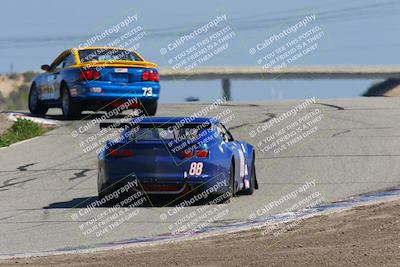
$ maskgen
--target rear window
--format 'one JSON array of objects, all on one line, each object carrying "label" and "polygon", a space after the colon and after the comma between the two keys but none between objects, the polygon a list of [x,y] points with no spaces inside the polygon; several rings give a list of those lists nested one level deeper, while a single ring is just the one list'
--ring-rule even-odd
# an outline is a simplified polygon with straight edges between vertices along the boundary
[{"label": "rear window", "polygon": [[135,52],[127,50],[115,49],[88,49],[84,50],[80,50],[78,51],[80,59],[82,63],[94,61],[115,61],[119,60],[132,61],[142,61],[142,60]]},{"label": "rear window", "polygon": [[187,140],[193,141],[198,139],[198,134],[200,130],[197,128],[182,128],[178,129],[162,128],[134,128],[128,131],[128,141],[150,141],[173,140],[180,141]]}]

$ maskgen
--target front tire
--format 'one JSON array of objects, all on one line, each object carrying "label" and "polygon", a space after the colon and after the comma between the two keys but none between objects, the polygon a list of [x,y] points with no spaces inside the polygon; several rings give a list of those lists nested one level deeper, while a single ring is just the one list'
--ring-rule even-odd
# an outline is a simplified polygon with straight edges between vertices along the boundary
[{"label": "front tire", "polygon": [[81,113],[81,111],[77,103],[74,102],[69,92],[68,88],[64,85],[62,88],[61,98],[62,104],[62,111],[64,119],[74,119],[78,117]]},{"label": "front tire", "polygon": [[228,189],[230,194],[229,197],[230,198],[234,197],[235,193],[235,180],[234,165],[232,161],[230,168],[229,179],[229,187]]},{"label": "front tire", "polygon": [[34,115],[44,115],[47,113],[48,109],[48,107],[43,104],[39,99],[39,94],[38,92],[35,84],[32,84],[31,88],[29,92],[29,96],[28,103],[30,113]]},{"label": "front tire", "polygon": [[254,158],[251,165],[251,166],[250,185],[249,188],[242,191],[241,194],[244,195],[251,195],[253,194],[256,187],[256,176],[255,163]]}]

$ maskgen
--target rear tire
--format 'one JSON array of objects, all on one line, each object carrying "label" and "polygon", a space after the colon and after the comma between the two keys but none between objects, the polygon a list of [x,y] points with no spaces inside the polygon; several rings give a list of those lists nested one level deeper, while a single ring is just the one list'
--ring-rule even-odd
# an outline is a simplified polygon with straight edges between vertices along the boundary
[{"label": "rear tire", "polygon": [[[106,198],[106,196],[113,192],[109,190],[111,189],[104,189],[99,187],[98,190],[98,198],[97,196],[98,201],[102,201],[101,200]],[[109,200],[102,204],[103,207],[111,207],[115,204],[113,200]]]},{"label": "rear tire", "polygon": [[142,102],[142,109],[144,113],[144,115],[150,116],[154,116],[156,114],[158,103],[158,101],[152,101],[148,102]]},{"label": "rear tire", "polygon": [[44,115],[47,113],[48,109],[48,107],[43,104],[39,99],[39,95],[35,84],[32,84],[31,89],[30,87],[28,103],[30,113],[34,115]]},{"label": "rear tire", "polygon": [[81,110],[78,104],[74,102],[66,85],[63,85],[61,90],[61,94],[62,110],[64,119],[74,119],[78,117],[81,113]]},{"label": "rear tire", "polygon": [[[98,201],[100,201],[105,198],[108,194],[105,193],[107,192],[98,192]],[[106,201],[105,203],[100,206],[104,207],[112,207],[114,203],[111,201]]]}]

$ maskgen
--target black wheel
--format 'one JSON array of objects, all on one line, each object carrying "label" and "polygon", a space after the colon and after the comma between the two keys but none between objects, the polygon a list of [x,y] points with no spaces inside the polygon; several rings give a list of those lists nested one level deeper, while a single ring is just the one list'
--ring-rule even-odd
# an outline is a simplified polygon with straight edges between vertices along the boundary
[{"label": "black wheel", "polygon": [[64,85],[63,84],[61,91],[62,113],[63,112],[64,119],[74,119],[78,117],[81,113],[81,109],[80,109],[78,104],[74,102],[69,92],[68,88]]},{"label": "black wheel", "polygon": [[[209,200],[206,200],[206,202],[214,201],[218,199],[218,201],[213,203],[215,204],[219,204],[230,203],[232,198],[235,196],[235,183],[234,179],[235,177],[233,160],[230,167],[229,175],[228,186],[228,187],[227,191],[223,193],[212,194]],[[228,194],[229,192],[229,196]]]},{"label": "black wheel", "polygon": [[[108,192],[103,191],[102,192],[98,192],[98,198],[97,198],[100,202],[104,199],[105,199],[108,194],[106,193]],[[113,201],[109,200],[110,201],[106,201],[100,205],[103,207],[112,207],[115,203]]]},{"label": "black wheel", "polygon": [[256,187],[256,182],[257,184],[256,177],[255,162],[254,158],[251,165],[251,166],[250,187],[248,189],[242,190],[241,194],[246,195],[251,195],[253,194]]},{"label": "black wheel", "polygon": [[152,101],[148,102],[142,102],[142,107],[144,114],[145,115],[150,116],[154,116],[156,114],[158,103],[158,101]]},{"label": "black wheel", "polygon": [[29,98],[28,103],[29,109],[31,114],[36,115],[44,115],[47,113],[48,109],[48,107],[43,104],[39,99],[39,94],[38,92],[35,84],[32,84],[32,85],[29,92]]},{"label": "black wheel", "polygon": [[100,201],[104,198],[105,198],[107,194],[103,191],[102,190],[100,191],[99,189],[98,194],[98,200]]},{"label": "black wheel", "polygon": [[[104,199],[106,199],[106,196],[113,192],[111,192],[109,189],[103,189],[102,187],[98,186],[98,198],[97,198],[100,202]],[[106,203],[102,203],[102,206],[105,207],[110,207],[114,205],[114,202],[110,200],[106,201],[104,202]]]}]

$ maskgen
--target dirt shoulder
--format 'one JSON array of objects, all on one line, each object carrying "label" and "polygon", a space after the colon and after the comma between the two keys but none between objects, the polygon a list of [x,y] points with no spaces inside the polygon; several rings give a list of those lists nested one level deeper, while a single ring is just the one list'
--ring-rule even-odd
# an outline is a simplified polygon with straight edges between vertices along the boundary
[{"label": "dirt shoulder", "polygon": [[311,218],[302,222],[290,231],[276,237],[271,234],[262,236],[262,231],[256,230],[191,241],[148,247],[101,252],[88,254],[68,255],[9,260],[0,263],[0,266],[17,265],[24,266],[28,264],[36,266],[52,266],[56,265],[71,266],[212,266],[374,266],[398,266],[400,259],[400,200],[368,206],[357,207],[344,212]]},{"label": "dirt shoulder", "polygon": [[4,133],[7,129],[13,125],[13,122],[7,119],[7,116],[4,114],[0,113],[0,134]]},{"label": "dirt shoulder", "polygon": [[20,86],[26,82],[24,78],[21,74],[17,75],[15,76],[17,77],[11,78],[9,77],[4,75],[0,75],[0,93],[5,97],[7,97],[15,90]]}]

